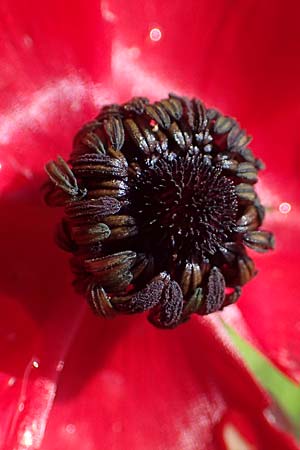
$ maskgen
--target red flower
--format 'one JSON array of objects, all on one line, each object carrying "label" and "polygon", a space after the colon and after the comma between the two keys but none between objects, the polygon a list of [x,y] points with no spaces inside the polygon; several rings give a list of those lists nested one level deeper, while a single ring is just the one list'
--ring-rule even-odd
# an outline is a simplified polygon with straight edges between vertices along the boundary
[{"label": "red flower", "polygon": [[[271,3],[216,1],[164,3],[155,1],[142,5],[136,1],[47,2],[4,0],[1,4],[1,48],[0,153],[1,267],[1,307],[0,330],[3,342],[1,348],[0,441],[3,448],[84,449],[240,449],[295,449],[292,440],[271,423],[269,400],[255,383],[223,334],[218,317],[195,319],[169,333],[150,327],[143,316],[106,321],[93,317],[81,298],[76,297],[71,286],[67,257],[52,244],[53,227],[60,215],[44,206],[38,191],[43,179],[43,164],[57,154],[68,155],[72,137],[80,126],[95,115],[101,105],[113,101],[122,101],[139,94],[159,98],[171,91],[200,97],[238,118],[254,137],[253,150],[267,162],[268,170],[261,184],[266,204],[273,209],[266,226],[277,233],[277,250],[271,255],[256,259],[262,273],[247,286],[238,306],[221,313],[230,320],[237,316],[240,329],[283,369],[295,377],[299,377],[299,307],[296,300],[299,225],[296,206],[297,170],[296,142],[300,67],[298,62],[299,45],[296,1],[289,7],[281,0]],[[284,215],[277,210],[284,200],[292,205],[291,213]]]}]

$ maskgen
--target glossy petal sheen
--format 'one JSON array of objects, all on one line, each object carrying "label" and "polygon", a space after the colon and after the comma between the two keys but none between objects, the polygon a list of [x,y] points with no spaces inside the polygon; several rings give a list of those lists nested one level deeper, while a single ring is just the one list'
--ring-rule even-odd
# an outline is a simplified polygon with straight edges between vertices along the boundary
[{"label": "glossy petal sheen", "polygon": [[[44,178],[41,174],[44,163],[59,153],[67,157],[73,136],[79,126],[91,119],[102,104],[140,94],[158,98],[172,90],[198,96],[238,117],[255,137],[253,149],[265,159],[273,175],[263,183],[269,188],[268,204],[275,208],[297,189],[299,162],[296,151],[296,123],[299,86],[297,3],[273,2],[272,6],[256,1],[216,1],[213,6],[208,0],[145,3],[144,7],[137,1],[48,2],[3,0],[0,7],[0,202],[1,288],[0,445],[7,450],[33,448],[54,449],[177,449],[232,450],[242,447],[253,450],[295,448],[292,440],[271,424],[268,401],[220,334],[217,319],[194,320],[180,329],[170,332],[156,330],[146,323],[144,317],[118,319],[107,322],[94,318],[81,299],[74,295],[66,256],[53,245],[53,230],[59,215],[43,205],[39,190]],[[254,340],[283,368],[299,374],[299,306],[296,302],[296,268],[299,255],[293,246],[298,215],[286,219],[279,217],[276,227],[280,242],[277,253],[261,261],[262,273],[246,293],[241,308]],[[148,35],[153,28],[161,29],[161,38],[153,42]],[[285,275],[282,260],[289,267]],[[291,189],[285,189],[286,179]]]},{"label": "glossy petal sheen", "polygon": [[[275,253],[264,258],[260,255],[257,259],[257,264],[259,271],[257,278],[253,281],[245,291],[244,295],[239,304],[241,310],[247,323],[252,330],[263,351],[283,370],[298,381],[300,380],[300,349],[299,340],[300,328],[298,299],[299,295],[299,281],[297,273],[299,265],[300,253],[297,243],[300,239],[300,231],[299,220],[300,210],[294,195],[285,189],[286,195],[280,194],[278,203],[274,202],[274,210],[270,213],[266,227],[272,228],[275,233],[277,243]],[[287,198],[290,202],[292,210],[288,213],[281,213],[279,209]]]}]

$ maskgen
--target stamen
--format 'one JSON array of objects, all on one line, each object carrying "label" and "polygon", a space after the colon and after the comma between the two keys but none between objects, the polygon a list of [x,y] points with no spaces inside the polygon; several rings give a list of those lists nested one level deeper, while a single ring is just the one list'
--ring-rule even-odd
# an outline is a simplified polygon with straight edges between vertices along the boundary
[{"label": "stamen", "polygon": [[[160,328],[172,328],[185,321],[193,314],[209,314],[237,301],[241,293],[241,287],[257,274],[254,263],[247,254],[246,246],[258,252],[266,252],[275,246],[272,233],[260,229],[264,218],[264,210],[253,187],[264,164],[253,155],[248,146],[250,138],[235,120],[205,106],[201,101],[170,94],[169,98],[151,104],[148,99],[141,97],[135,98],[123,105],[106,105],[95,120],[87,125],[76,135],[69,165],[59,156],[57,161],[48,163],[46,169],[50,179],[45,199],[50,206],[64,206],[65,214],[59,227],[56,239],[61,248],[72,253],[71,266],[75,277],[74,286],[79,293],[84,294],[94,313],[105,317],[149,311],[149,321]],[[162,36],[160,28],[152,28],[149,38],[157,42]],[[279,205],[279,211],[286,215],[292,207],[286,202]]]}]

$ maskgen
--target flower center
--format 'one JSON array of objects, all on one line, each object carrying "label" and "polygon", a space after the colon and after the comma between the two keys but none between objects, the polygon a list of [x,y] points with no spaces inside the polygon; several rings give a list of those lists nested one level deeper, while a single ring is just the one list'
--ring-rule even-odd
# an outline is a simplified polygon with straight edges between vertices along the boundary
[{"label": "flower center", "polygon": [[182,261],[192,256],[202,260],[215,253],[219,246],[226,242],[235,224],[238,203],[233,182],[222,174],[220,168],[213,168],[205,164],[199,156],[178,157],[174,158],[170,156],[151,163],[134,181],[131,188],[132,202],[136,209],[135,213],[145,242],[145,246],[150,248],[163,246],[173,257],[176,249],[176,259]]},{"label": "flower center", "polygon": [[254,189],[258,172],[263,166],[247,146],[250,139],[235,120],[205,106],[200,100],[170,94],[168,98],[152,103],[142,97],[134,98],[124,105],[106,105],[94,121],[85,125],[75,138],[69,166],[61,157],[47,164],[46,168],[50,181],[45,198],[49,206],[65,206],[65,214],[58,231],[57,240],[62,248],[73,253],[71,264],[75,277],[74,284],[77,291],[85,296],[94,312],[105,317],[117,314],[131,314],[149,311],[149,321],[160,328],[172,328],[186,321],[191,314],[209,314],[237,301],[241,293],[241,287],[257,274],[254,263],[247,254],[245,246],[262,253],[274,247],[272,233],[260,229],[264,215],[264,210]]}]

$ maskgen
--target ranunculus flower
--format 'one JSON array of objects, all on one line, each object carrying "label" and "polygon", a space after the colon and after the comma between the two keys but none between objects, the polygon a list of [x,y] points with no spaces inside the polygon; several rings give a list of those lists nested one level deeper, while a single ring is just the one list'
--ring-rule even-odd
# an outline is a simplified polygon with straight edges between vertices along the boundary
[{"label": "ranunculus flower", "polygon": [[[300,379],[299,306],[296,302],[299,225],[296,194],[298,189],[296,143],[300,72],[297,3],[278,0],[271,5],[266,2],[194,1],[140,3],[134,0],[50,2],[3,0],[0,7],[0,83],[1,87],[0,112],[1,308],[0,325],[1,339],[0,444],[3,449],[163,449],[231,450],[296,449],[293,439],[281,430],[273,416],[270,400],[254,381],[223,333],[220,316],[230,321],[281,368],[296,379]],[[59,153],[67,158],[73,135],[83,123],[93,118],[102,104],[130,99],[133,95],[146,95],[153,99],[164,97],[169,91],[196,96],[238,118],[255,138],[251,148],[266,162],[268,169],[261,182],[261,195],[270,212],[266,227],[275,231],[278,246],[274,253],[254,258],[262,272],[246,288],[238,304],[213,317],[192,319],[188,324],[168,332],[152,328],[143,316],[117,318],[110,322],[94,317],[83,301],[74,294],[66,256],[53,243],[53,229],[61,214],[44,206],[39,189],[44,180],[43,165]]]}]

